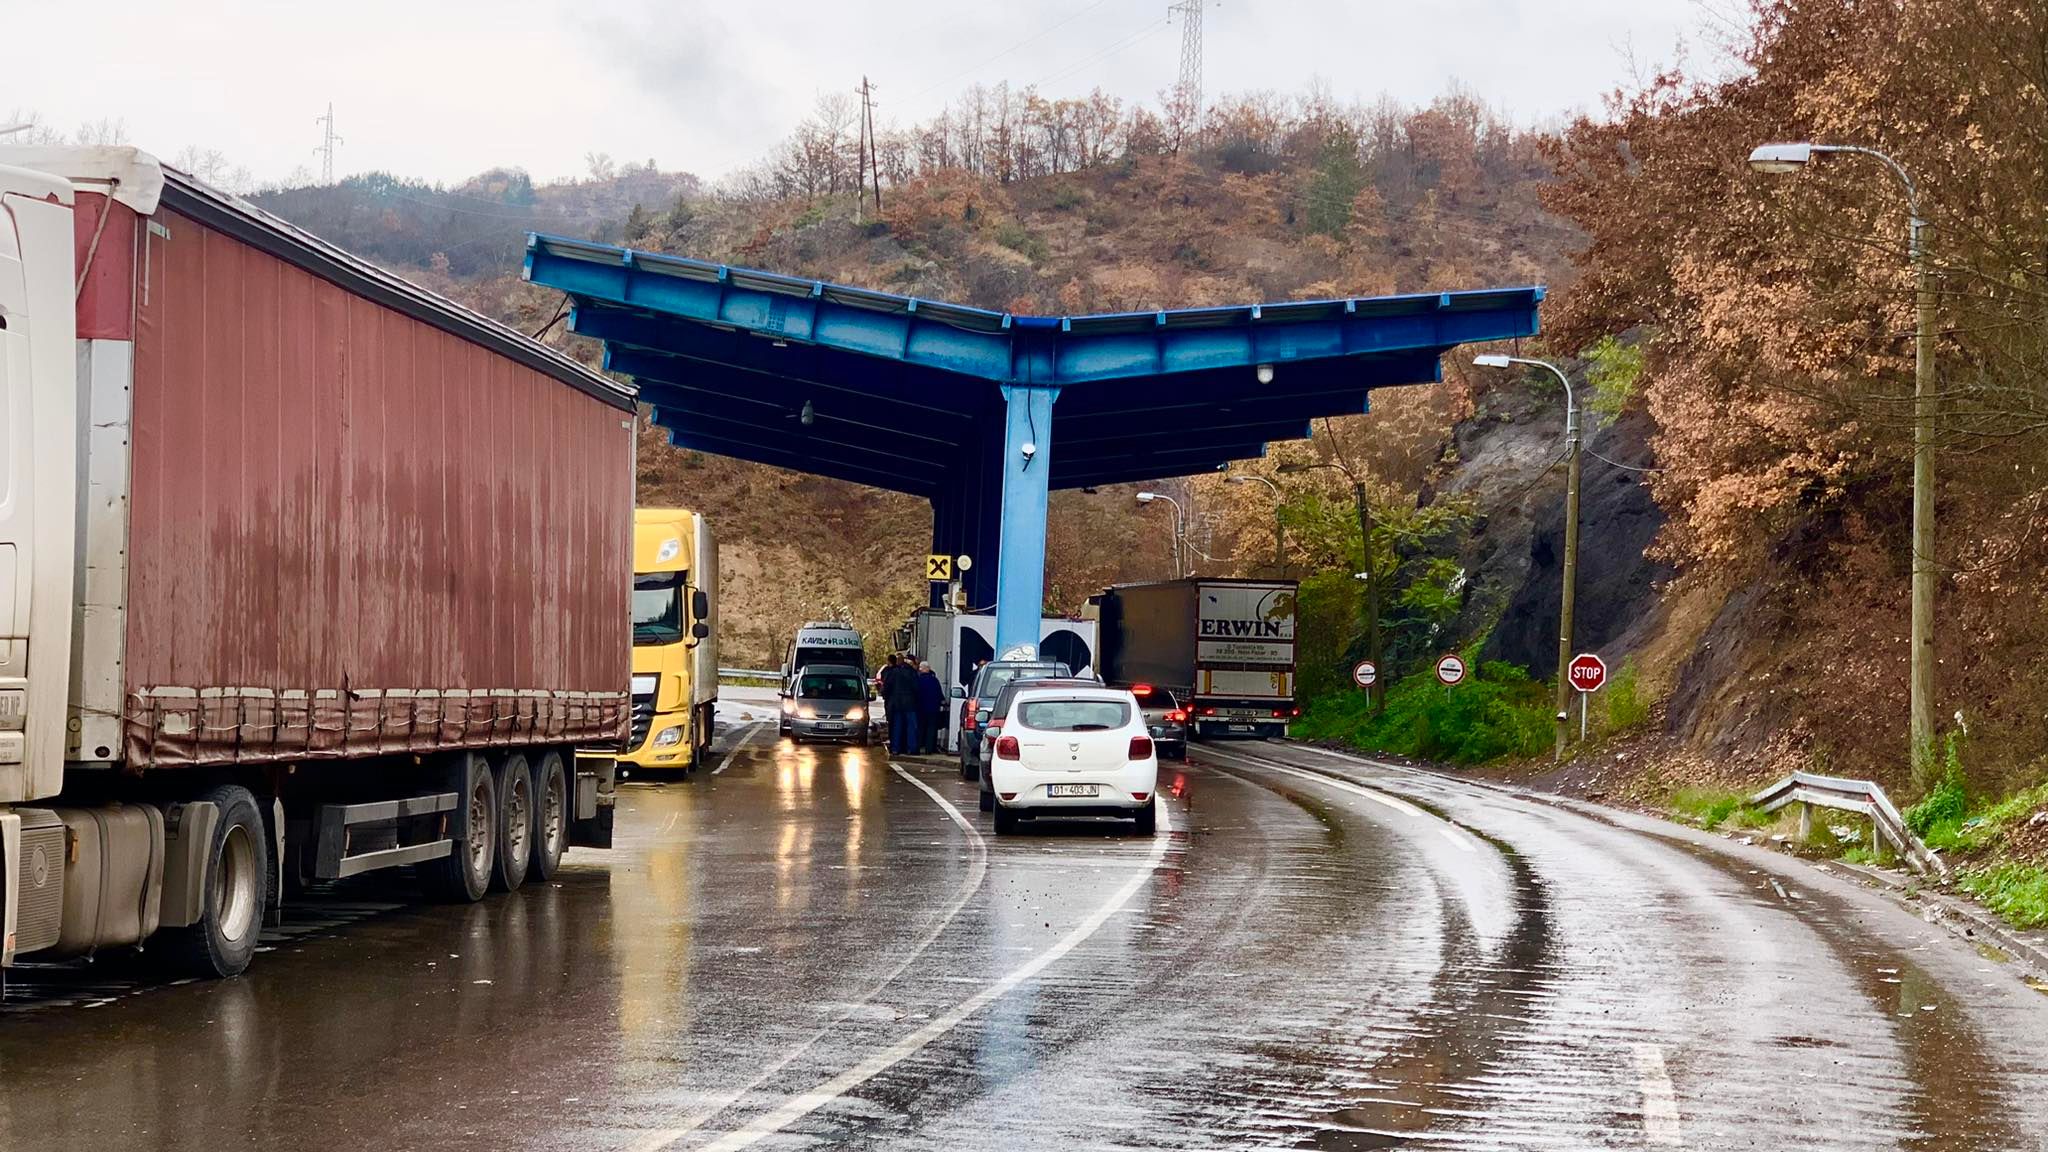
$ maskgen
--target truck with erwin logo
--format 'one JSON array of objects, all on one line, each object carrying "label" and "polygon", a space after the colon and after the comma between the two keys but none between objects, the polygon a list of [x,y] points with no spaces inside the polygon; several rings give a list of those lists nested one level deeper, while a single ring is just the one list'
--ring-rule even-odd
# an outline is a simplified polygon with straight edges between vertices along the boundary
[{"label": "truck with erwin logo", "polygon": [[1090,611],[1100,624],[1100,665],[1106,683],[1122,686],[1145,684],[1167,687],[1186,704],[1191,734],[1197,738],[1229,735],[1283,737],[1299,711],[1294,701],[1296,600],[1298,585],[1294,581],[1193,578],[1113,586],[1090,600]]}]

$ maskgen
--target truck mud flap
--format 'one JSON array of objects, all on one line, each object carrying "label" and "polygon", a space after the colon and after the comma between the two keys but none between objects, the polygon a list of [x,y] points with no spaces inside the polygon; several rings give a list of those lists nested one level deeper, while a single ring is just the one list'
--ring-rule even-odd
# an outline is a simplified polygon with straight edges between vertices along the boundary
[{"label": "truck mud flap", "polygon": [[617,763],[612,752],[579,750],[574,758],[575,772],[572,790],[573,818],[569,827],[568,842],[570,846],[608,849],[612,846],[615,815],[615,786]]}]

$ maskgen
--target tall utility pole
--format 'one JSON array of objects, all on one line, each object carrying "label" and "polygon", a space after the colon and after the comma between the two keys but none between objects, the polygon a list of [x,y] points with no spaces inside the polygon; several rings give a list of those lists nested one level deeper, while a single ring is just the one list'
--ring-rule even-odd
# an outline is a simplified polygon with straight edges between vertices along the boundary
[{"label": "tall utility pole", "polygon": [[333,108],[330,101],[324,116],[316,117],[316,123],[323,125],[323,143],[313,151],[322,157],[322,183],[329,185],[334,184],[334,163],[336,146],[344,142],[343,138],[336,134]]},{"label": "tall utility pole", "polygon": [[1798,173],[1828,155],[1862,156],[1880,161],[1904,187],[1908,207],[1908,257],[1913,275],[1916,318],[1912,499],[1909,665],[1909,754],[1915,783],[1930,788],[1937,781],[1941,759],[1936,753],[1934,690],[1935,663],[1933,629],[1936,592],[1934,458],[1939,401],[1935,364],[1936,300],[1926,240],[1927,225],[1912,176],[1891,156],[1878,150],[1860,146],[1796,142],[1758,145],[1747,162],[1754,171],[1772,174]]},{"label": "tall utility pole", "polygon": [[866,195],[871,176],[875,209],[878,214],[882,208],[881,190],[879,182],[879,159],[873,119],[873,88],[868,78],[864,75],[861,87],[857,90],[862,102],[860,125],[859,169],[856,176],[856,223],[860,223],[862,203]]},{"label": "tall utility pole", "polygon": [[1169,8],[1169,12],[1180,14],[1183,25],[1183,37],[1178,88],[1192,113],[1198,116],[1201,110],[1203,95],[1203,12],[1206,0],[1176,0]]},{"label": "tall utility pole", "polygon": [[1581,474],[1581,437],[1580,414],[1569,378],[1562,370],[1547,361],[1493,354],[1475,356],[1473,363],[1478,367],[1505,368],[1515,364],[1546,369],[1563,385],[1566,398],[1567,483],[1560,625],[1557,664],[1555,757],[1561,762],[1568,739],[1570,692],[1569,668],[1573,653],[1576,572],[1578,553]]}]

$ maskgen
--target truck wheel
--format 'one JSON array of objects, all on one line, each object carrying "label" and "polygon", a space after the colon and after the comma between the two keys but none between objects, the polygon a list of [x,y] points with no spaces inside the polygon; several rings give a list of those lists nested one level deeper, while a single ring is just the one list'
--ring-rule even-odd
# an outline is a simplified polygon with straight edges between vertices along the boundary
[{"label": "truck wheel", "polygon": [[533,774],[530,762],[524,753],[515,751],[504,756],[499,762],[495,773],[498,796],[498,805],[496,838],[499,846],[492,874],[492,887],[499,891],[515,891],[522,885],[528,873],[534,842],[535,814]]},{"label": "truck wheel", "polygon": [[540,755],[534,766],[535,813],[531,877],[544,881],[552,879],[559,869],[566,848],[570,813],[566,770],[563,757],[559,751],[549,750]]},{"label": "truck wheel", "polygon": [[221,813],[207,854],[205,888],[201,897],[200,921],[187,927],[164,930],[160,944],[171,966],[186,974],[207,978],[237,976],[247,968],[257,947],[271,868],[264,821],[254,796],[244,787],[230,785],[215,788],[197,799],[215,804]]},{"label": "truck wheel", "polygon": [[455,841],[451,855],[422,863],[417,871],[423,887],[432,899],[454,903],[472,903],[482,899],[489,889],[492,878],[498,814],[494,775],[484,756],[476,753],[459,753],[454,759],[452,787],[466,813],[467,837]]}]

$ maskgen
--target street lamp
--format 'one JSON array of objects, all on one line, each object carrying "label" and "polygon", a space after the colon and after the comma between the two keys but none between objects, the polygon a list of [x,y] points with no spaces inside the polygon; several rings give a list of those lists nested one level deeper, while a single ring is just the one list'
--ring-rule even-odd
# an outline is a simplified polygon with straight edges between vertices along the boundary
[{"label": "street lamp", "polygon": [[1183,510],[1179,502],[1168,495],[1146,491],[1140,491],[1135,498],[1141,503],[1151,503],[1155,501],[1163,501],[1171,505],[1174,511],[1172,546],[1172,553],[1175,578],[1183,577],[1182,548],[1184,517]]},{"label": "street lamp", "polygon": [[1284,576],[1286,571],[1285,558],[1284,524],[1282,516],[1284,497],[1278,485],[1266,477],[1254,474],[1236,474],[1225,477],[1225,484],[1259,483],[1271,490],[1275,503],[1275,566],[1277,574]]},{"label": "street lamp", "polygon": [[1575,589],[1579,528],[1581,434],[1579,412],[1569,378],[1563,371],[1546,361],[1496,354],[1474,356],[1475,367],[1506,368],[1513,364],[1540,367],[1549,371],[1563,384],[1567,399],[1566,431],[1568,464],[1561,608],[1557,663],[1555,757],[1561,761],[1567,741],[1570,685],[1568,671],[1573,652]]},{"label": "street lamp", "polygon": [[1934,350],[1935,304],[1925,242],[1926,222],[1921,214],[1917,186],[1903,167],[1888,154],[1866,147],[1799,142],[1763,144],[1752,151],[1748,163],[1754,171],[1773,174],[1798,173],[1825,155],[1844,154],[1873,158],[1889,169],[1905,189],[1909,208],[1909,261],[1914,274],[1916,313],[1909,667],[1909,732],[1916,779],[1932,768],[1934,741],[1934,667],[1933,622],[1936,587],[1933,467],[1935,408]]}]

